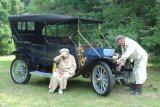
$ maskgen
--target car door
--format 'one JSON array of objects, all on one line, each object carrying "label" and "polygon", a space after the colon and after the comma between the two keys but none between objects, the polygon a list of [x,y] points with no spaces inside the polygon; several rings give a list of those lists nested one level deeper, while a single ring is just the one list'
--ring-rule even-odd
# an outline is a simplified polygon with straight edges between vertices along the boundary
[{"label": "car door", "polygon": [[31,52],[32,50],[32,55],[34,59],[34,64],[37,65],[44,65],[45,63],[45,56],[44,58],[45,54],[45,44],[32,44],[31,49],[32,47]]},{"label": "car door", "polygon": [[57,57],[55,56],[59,55],[60,46],[58,44],[54,43],[48,43],[50,44],[46,43],[45,46],[45,56],[44,54],[45,65],[52,66],[53,65],[53,61],[54,57]]},{"label": "car door", "polygon": [[60,41],[59,43],[57,38],[57,41],[58,42],[47,44],[45,46],[45,64],[49,65],[50,66],[51,65],[52,67],[52,65],[54,61],[53,62],[54,56],[55,58],[58,54],[59,56],[59,50],[63,48],[65,48],[69,49],[70,53],[75,56],[76,50],[76,48],[72,45],[70,45],[60,44]]}]

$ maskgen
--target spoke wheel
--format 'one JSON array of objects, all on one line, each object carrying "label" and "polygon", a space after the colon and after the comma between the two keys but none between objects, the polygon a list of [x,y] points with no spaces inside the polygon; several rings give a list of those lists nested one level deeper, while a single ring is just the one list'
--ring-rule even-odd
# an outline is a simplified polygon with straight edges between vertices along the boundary
[{"label": "spoke wheel", "polygon": [[10,68],[11,76],[13,81],[20,84],[24,84],[28,82],[30,78],[31,75],[29,73],[29,66],[27,62],[22,58],[17,58],[14,60],[13,61],[11,65],[11,70]]},{"label": "spoke wheel", "polygon": [[126,74],[123,74],[127,77],[124,79],[122,79],[120,80],[122,84],[126,86],[130,86],[131,84],[130,77],[131,79],[131,73],[133,72],[126,72],[128,71],[124,72]]},{"label": "spoke wheel", "polygon": [[104,62],[97,62],[94,67],[93,70],[91,78],[93,87],[96,93],[99,95],[105,96],[110,94],[112,87],[113,83],[112,85],[112,75],[109,65]]}]

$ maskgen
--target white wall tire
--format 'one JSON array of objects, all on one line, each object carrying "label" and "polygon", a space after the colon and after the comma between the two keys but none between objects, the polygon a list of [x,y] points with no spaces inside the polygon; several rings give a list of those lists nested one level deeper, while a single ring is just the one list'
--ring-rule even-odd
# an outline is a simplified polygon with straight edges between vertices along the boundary
[{"label": "white wall tire", "polygon": [[10,72],[12,79],[15,83],[21,84],[25,84],[28,83],[29,79],[30,80],[31,75],[29,73],[29,65],[24,58],[17,58],[15,59],[14,59],[11,65]]}]

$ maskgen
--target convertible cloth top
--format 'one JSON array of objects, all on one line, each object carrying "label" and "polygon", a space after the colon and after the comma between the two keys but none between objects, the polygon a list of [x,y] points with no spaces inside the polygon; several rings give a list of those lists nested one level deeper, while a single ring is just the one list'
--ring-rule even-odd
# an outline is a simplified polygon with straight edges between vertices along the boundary
[{"label": "convertible cloth top", "polygon": [[65,15],[53,14],[27,14],[25,15],[10,15],[8,18],[10,23],[23,22],[42,22],[54,24],[55,23],[59,23],[74,24],[78,24],[78,21],[81,21],[83,23],[89,23],[93,24],[91,23],[96,24],[102,23],[105,21],[93,19],[89,19],[80,17],[70,16]]}]

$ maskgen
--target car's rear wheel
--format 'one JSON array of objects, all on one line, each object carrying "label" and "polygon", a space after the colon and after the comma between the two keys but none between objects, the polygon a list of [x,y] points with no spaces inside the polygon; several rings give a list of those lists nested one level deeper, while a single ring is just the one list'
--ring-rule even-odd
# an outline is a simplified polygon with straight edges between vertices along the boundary
[{"label": "car's rear wheel", "polygon": [[10,72],[12,79],[15,83],[21,84],[25,84],[28,83],[29,79],[30,81],[31,74],[29,74],[29,64],[27,62],[24,58],[18,58],[14,59],[11,65]]},{"label": "car's rear wheel", "polygon": [[125,78],[126,79],[122,79],[120,80],[123,85],[130,86],[132,84],[131,81],[132,71],[133,73],[134,62],[128,59],[125,64],[125,69],[122,73],[122,74]]},{"label": "car's rear wheel", "polygon": [[122,84],[129,87],[131,83],[132,82],[128,82],[128,79],[122,79],[120,80]]},{"label": "car's rear wheel", "polygon": [[112,73],[110,68],[107,63],[100,61],[98,62],[94,65],[91,77],[92,85],[95,91],[98,95],[104,96],[109,95],[112,89],[113,84],[112,79]]}]

